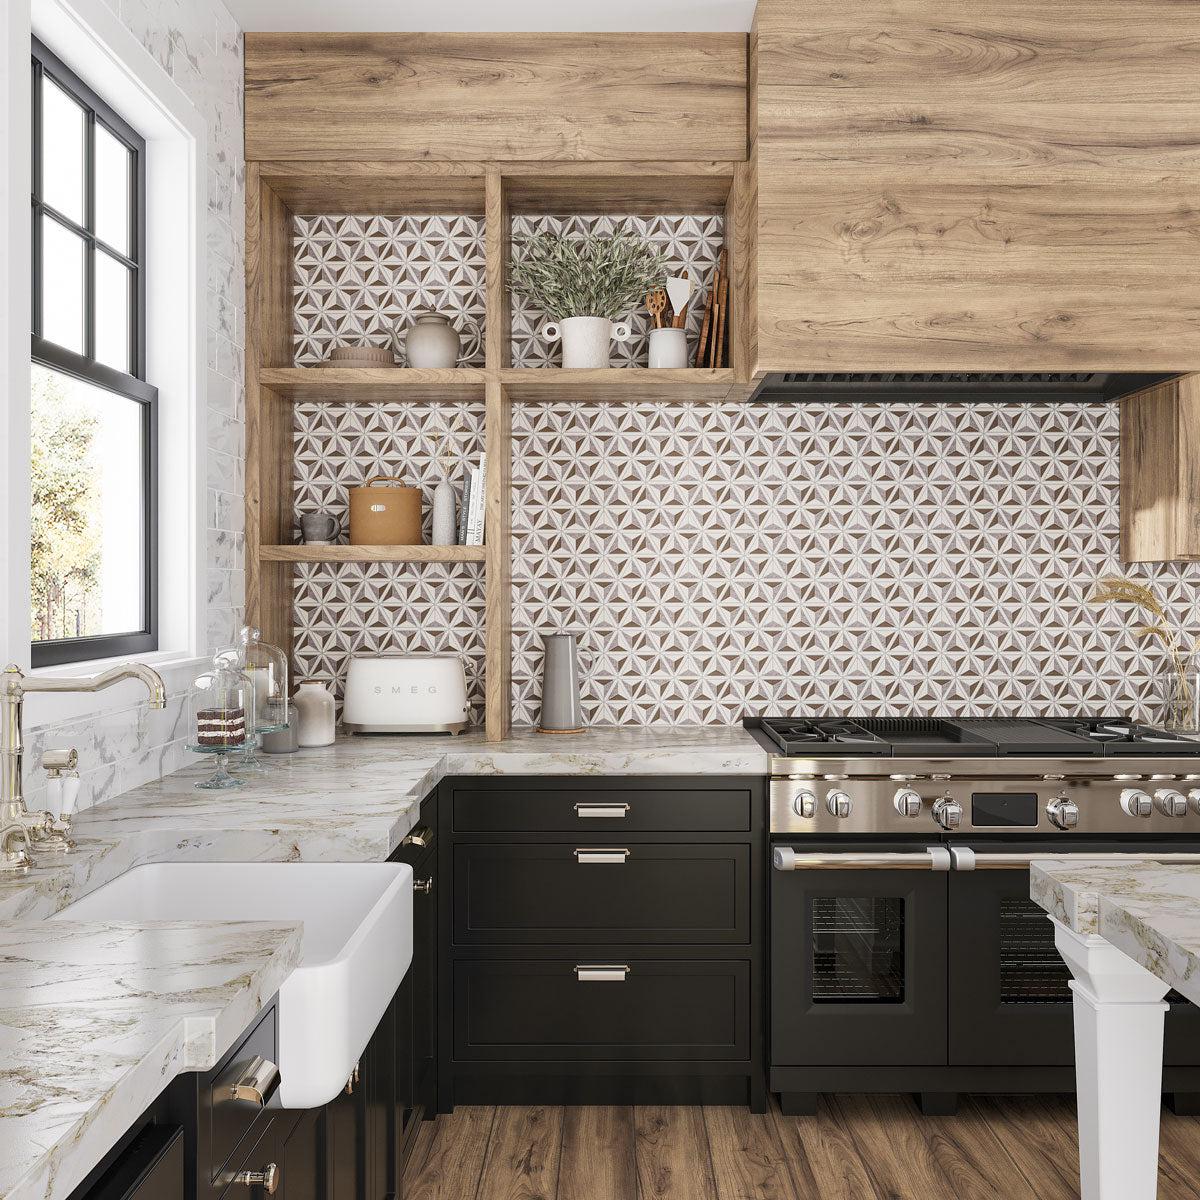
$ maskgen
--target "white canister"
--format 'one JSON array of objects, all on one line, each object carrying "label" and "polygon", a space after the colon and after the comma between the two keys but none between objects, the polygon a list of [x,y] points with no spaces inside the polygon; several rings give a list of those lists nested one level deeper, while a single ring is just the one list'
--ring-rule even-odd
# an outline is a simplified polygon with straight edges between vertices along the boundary
[{"label": "white canister", "polygon": [[683,368],[688,366],[688,352],[685,329],[670,327],[651,330],[649,337],[649,347],[648,364],[650,368]]},{"label": "white canister", "polygon": [[301,747],[313,747],[331,745],[335,739],[335,726],[336,706],[334,697],[324,685],[315,681],[301,682],[293,699],[297,732],[297,744]]},{"label": "white canister", "polygon": [[549,322],[541,328],[541,336],[548,341],[562,340],[562,367],[567,368],[605,368],[609,366],[609,341],[625,342],[631,337],[631,326],[625,321],[614,322],[602,317],[585,316],[563,318],[560,322]]},{"label": "white canister", "polygon": [[461,349],[461,338],[446,316],[435,313],[422,313],[417,315],[413,324],[407,331],[405,347],[407,364],[410,368],[439,369],[456,367]]}]

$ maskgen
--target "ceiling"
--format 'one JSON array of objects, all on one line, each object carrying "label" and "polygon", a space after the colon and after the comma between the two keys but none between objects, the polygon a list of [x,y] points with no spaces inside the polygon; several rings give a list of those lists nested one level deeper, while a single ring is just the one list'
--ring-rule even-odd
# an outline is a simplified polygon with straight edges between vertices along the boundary
[{"label": "ceiling", "polygon": [[243,30],[258,32],[320,31],[334,32],[746,32],[750,27],[756,0],[605,0],[605,4],[546,0],[410,0],[248,0],[224,0]]}]

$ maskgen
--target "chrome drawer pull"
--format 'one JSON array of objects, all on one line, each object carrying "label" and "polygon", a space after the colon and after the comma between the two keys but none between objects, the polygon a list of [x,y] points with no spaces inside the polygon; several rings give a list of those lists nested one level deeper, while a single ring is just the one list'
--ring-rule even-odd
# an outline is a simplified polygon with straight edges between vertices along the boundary
[{"label": "chrome drawer pull", "polygon": [[584,819],[617,819],[624,818],[630,810],[630,805],[626,803],[575,803],[574,808],[577,817]]},{"label": "chrome drawer pull", "polygon": [[422,825],[415,828],[408,834],[404,836],[401,842],[401,846],[413,846],[424,848],[431,844],[434,834],[428,825]]},{"label": "chrome drawer pull", "polygon": [[581,864],[624,864],[631,853],[628,849],[608,848],[580,849],[576,848],[574,852],[577,862]]},{"label": "chrome drawer pull", "polygon": [[277,1190],[279,1183],[280,1171],[277,1163],[271,1162],[261,1171],[242,1170],[236,1173],[233,1179],[233,1183],[251,1187],[260,1187],[269,1195],[273,1195]]},{"label": "chrome drawer pull", "polygon": [[261,1108],[265,1106],[279,1087],[280,1075],[277,1065],[260,1056],[256,1056],[247,1063],[240,1066],[236,1077],[217,1086],[216,1101],[236,1101],[253,1103]]},{"label": "chrome drawer pull", "polygon": [[578,965],[574,968],[578,982],[625,982],[631,968],[627,965],[594,965],[588,966]]}]

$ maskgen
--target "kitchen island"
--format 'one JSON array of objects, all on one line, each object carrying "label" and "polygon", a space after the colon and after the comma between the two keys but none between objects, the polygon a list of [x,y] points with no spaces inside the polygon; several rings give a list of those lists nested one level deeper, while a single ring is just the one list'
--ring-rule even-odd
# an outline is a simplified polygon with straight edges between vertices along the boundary
[{"label": "kitchen island", "polygon": [[1082,1200],[1148,1200],[1156,1195],[1165,995],[1172,988],[1195,1004],[1200,1004],[1200,867],[1147,862],[1124,864],[1085,864],[1044,861],[1031,864],[1030,895],[1054,920],[1057,947],[1072,971],[1079,1126]]}]

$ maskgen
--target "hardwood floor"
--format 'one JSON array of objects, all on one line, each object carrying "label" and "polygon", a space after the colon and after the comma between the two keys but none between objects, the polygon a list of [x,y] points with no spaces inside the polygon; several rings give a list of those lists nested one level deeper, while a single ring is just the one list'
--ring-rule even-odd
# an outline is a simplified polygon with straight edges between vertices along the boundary
[{"label": "hardwood floor", "polygon": [[[464,1107],[423,1127],[405,1178],[403,1200],[952,1200],[1078,1200],[1075,1106],[1065,1097],[970,1097],[954,1117],[923,1117],[908,1096],[826,1097],[817,1116],[753,1115],[743,1108],[621,1107]],[[1163,1112],[1158,1200],[1200,1200],[1200,1119]]]}]

